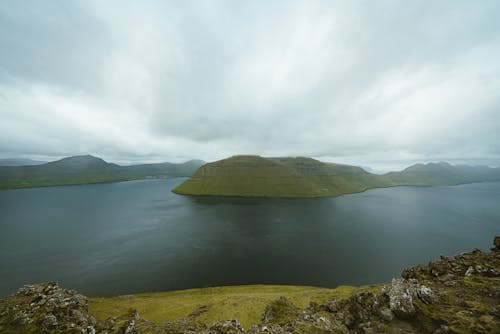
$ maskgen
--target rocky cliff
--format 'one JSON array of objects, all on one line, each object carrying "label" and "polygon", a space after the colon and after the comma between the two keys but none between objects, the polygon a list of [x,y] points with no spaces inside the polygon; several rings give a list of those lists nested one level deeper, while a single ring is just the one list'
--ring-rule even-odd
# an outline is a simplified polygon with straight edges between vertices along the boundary
[{"label": "rocky cliff", "polygon": [[392,282],[370,292],[365,290],[345,298],[327,299],[320,303],[311,302],[305,309],[300,309],[284,296],[274,301],[266,307],[260,322],[245,330],[236,319],[207,324],[188,319],[177,321],[153,322],[143,319],[137,311],[131,309],[125,314],[98,322],[88,311],[87,298],[75,291],[63,289],[53,282],[26,286],[14,294],[0,301],[0,333],[118,333],[122,334],[137,333],[203,333],[207,334],[252,333],[409,333],[500,333],[500,237],[495,237],[495,246],[491,252],[483,252],[478,249],[449,258],[443,257],[426,265],[420,265],[404,270],[401,277],[394,278]]}]

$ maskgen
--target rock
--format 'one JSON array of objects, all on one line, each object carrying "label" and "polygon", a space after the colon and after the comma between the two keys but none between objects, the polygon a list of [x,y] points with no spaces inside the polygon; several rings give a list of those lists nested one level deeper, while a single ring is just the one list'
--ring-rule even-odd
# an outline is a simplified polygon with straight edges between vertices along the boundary
[{"label": "rock", "polygon": [[466,277],[471,276],[474,272],[474,268],[471,266],[469,266],[465,273],[465,275]]},{"label": "rock", "polygon": [[121,332],[123,334],[128,334],[135,333],[134,327],[135,329],[135,320],[130,320],[122,327]]},{"label": "rock", "polygon": [[417,265],[417,266],[403,270],[401,276],[406,279],[418,279],[424,276],[428,275],[428,268],[425,266],[421,264]]},{"label": "rock", "polygon": [[244,330],[241,324],[237,320],[233,319],[232,320],[228,320],[223,322],[218,322],[212,326],[210,328],[210,333],[217,334],[235,334],[244,333]]},{"label": "rock", "polygon": [[266,325],[254,325],[245,333],[250,334],[259,334],[263,333],[270,334],[286,334],[285,330],[280,326],[278,325],[268,324]]},{"label": "rock", "polygon": [[416,290],[416,293],[419,299],[423,301],[426,304],[432,304],[437,302],[438,298],[436,294],[434,293],[432,289],[424,285],[420,285]]},{"label": "rock", "polygon": [[[332,313],[329,327],[322,326],[322,329],[329,330],[333,330],[340,333],[352,331],[363,333],[369,326],[371,319],[385,317],[389,322],[394,317],[392,313],[389,309],[389,299],[385,294],[368,292],[361,292],[349,298],[340,300],[328,300],[324,305],[325,311]],[[347,331],[341,331],[343,327]]]},{"label": "rock", "polygon": [[57,328],[58,324],[57,319],[53,314],[49,313],[47,314],[46,314],[42,323],[42,324],[45,328],[52,329]]},{"label": "rock", "polygon": [[390,308],[384,307],[380,309],[379,314],[382,319],[387,322],[389,322],[393,320],[394,319],[394,315]]},{"label": "rock", "polygon": [[441,276],[447,273],[450,268],[449,264],[447,260],[448,259],[443,259],[435,261],[429,263],[428,268],[430,274],[436,277]]},{"label": "rock", "polygon": [[334,313],[333,312],[339,311],[338,310],[338,306],[337,301],[335,298],[331,298],[324,302],[326,303],[322,304],[326,311]]},{"label": "rock", "polygon": [[499,252],[500,250],[500,236],[495,236],[494,241],[494,247],[490,249],[495,252]]},{"label": "rock", "polygon": [[390,309],[395,315],[399,317],[406,318],[414,316],[416,310],[413,304],[413,297],[415,288],[410,284],[408,280],[400,278],[394,278],[392,282],[385,292],[389,298],[389,305]]},{"label": "rock", "polygon": [[8,308],[0,311],[3,315],[0,321],[0,328],[7,328],[12,327],[22,331],[33,332],[27,328],[38,328],[40,332],[54,332],[61,333],[65,332],[92,333],[95,320],[88,312],[87,299],[74,291],[62,289],[54,281],[42,284],[26,285],[17,291],[17,293],[7,298],[6,305],[9,299],[18,301],[16,309]]}]

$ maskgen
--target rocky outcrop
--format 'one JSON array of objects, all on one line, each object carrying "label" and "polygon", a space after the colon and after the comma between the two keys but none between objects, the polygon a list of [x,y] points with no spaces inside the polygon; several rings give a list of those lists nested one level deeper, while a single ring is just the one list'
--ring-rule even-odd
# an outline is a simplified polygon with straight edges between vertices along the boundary
[{"label": "rocky outcrop", "polygon": [[95,329],[96,321],[94,317],[88,314],[87,298],[75,291],[63,289],[53,282],[36,285],[27,285],[22,288],[14,295],[0,302],[0,332],[15,332],[18,328],[20,333],[84,333],[95,334]]},{"label": "rocky outcrop", "polygon": [[262,316],[262,322],[246,329],[235,319],[208,325],[188,319],[178,321],[152,322],[141,318],[137,311],[131,310],[126,314],[97,322],[88,311],[86,297],[74,291],[62,289],[54,282],[23,287],[15,294],[0,301],[0,333],[44,333],[119,334],[162,333],[238,334],[333,333],[347,334],[352,333],[425,333],[434,334],[457,333],[500,333],[500,254],[496,237],[493,252],[484,253],[477,249],[450,258],[443,257],[426,265],[420,265],[404,270],[401,277],[393,279],[391,283],[381,287],[363,290],[344,298],[328,299],[321,303],[312,302],[304,309],[300,309],[284,296],[268,304]]}]

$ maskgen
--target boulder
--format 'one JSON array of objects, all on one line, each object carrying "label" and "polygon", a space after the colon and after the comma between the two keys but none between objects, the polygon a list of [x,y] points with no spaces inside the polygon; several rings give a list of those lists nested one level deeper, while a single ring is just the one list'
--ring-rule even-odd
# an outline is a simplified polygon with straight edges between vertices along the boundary
[{"label": "boulder", "polygon": [[394,278],[389,286],[383,290],[389,298],[389,305],[390,309],[396,316],[404,318],[413,317],[416,311],[415,307],[413,303],[413,297],[415,294],[415,288],[408,280],[401,278]]}]

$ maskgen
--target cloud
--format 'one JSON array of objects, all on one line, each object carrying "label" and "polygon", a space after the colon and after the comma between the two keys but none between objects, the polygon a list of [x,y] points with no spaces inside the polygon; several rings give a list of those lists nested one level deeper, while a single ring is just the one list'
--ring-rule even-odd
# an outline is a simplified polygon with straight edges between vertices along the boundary
[{"label": "cloud", "polygon": [[401,165],[417,160],[459,160],[500,164],[500,97],[500,29],[495,14],[500,8],[496,1],[446,1],[403,3],[395,1],[273,1],[234,2],[230,1],[56,2],[42,1],[31,4],[8,1],[0,4],[0,41],[5,51],[0,54],[0,148],[4,156],[61,156],[91,152],[116,161],[150,160],[217,159],[233,154],[246,153],[269,155],[302,155],[366,165]]}]

